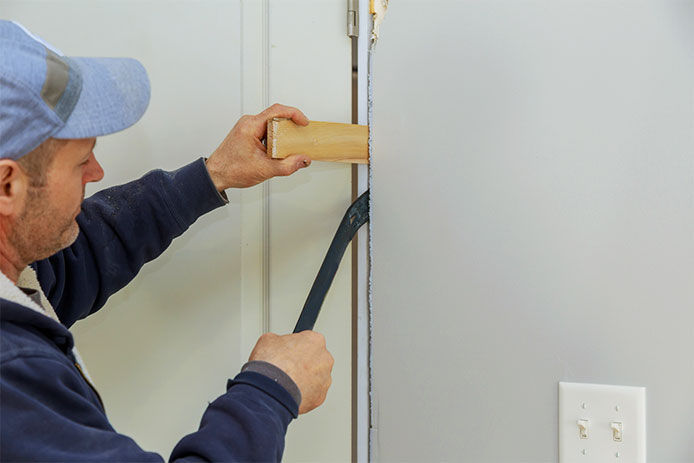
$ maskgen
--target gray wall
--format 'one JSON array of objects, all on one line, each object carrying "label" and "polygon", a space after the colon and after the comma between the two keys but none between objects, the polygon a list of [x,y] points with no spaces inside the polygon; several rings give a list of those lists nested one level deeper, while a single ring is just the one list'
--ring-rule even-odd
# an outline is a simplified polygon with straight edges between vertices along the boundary
[{"label": "gray wall", "polygon": [[557,381],[568,381],[647,386],[648,461],[654,462],[694,461],[694,220],[694,3],[690,1],[633,2],[541,1],[429,2],[391,1],[373,57],[374,104],[372,173],[373,305],[373,451],[377,461],[551,462],[557,459]]}]

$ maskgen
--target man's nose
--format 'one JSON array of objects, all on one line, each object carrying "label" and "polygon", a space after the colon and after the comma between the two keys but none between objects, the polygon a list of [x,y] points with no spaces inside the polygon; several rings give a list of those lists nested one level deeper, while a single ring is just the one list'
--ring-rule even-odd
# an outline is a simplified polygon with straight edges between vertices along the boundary
[{"label": "man's nose", "polygon": [[89,162],[87,164],[83,178],[83,183],[85,184],[91,182],[97,182],[103,179],[104,175],[104,172],[102,167],[96,159],[93,153],[89,158]]}]

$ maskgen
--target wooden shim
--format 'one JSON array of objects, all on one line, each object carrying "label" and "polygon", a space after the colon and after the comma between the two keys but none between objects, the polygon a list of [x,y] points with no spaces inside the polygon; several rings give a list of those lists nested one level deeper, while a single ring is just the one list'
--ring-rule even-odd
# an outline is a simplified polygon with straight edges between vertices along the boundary
[{"label": "wooden shim", "polygon": [[313,160],[364,164],[368,164],[368,126],[352,124],[310,121],[308,126],[299,126],[289,119],[281,118],[274,118],[268,121],[267,132],[267,146],[268,152],[272,158],[285,158],[292,154],[302,154],[307,155]]}]

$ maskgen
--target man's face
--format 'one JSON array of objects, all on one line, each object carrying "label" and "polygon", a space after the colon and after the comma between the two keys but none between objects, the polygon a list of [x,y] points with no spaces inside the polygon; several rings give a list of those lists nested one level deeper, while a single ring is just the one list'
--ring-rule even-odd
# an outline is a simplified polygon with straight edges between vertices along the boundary
[{"label": "man's face", "polygon": [[57,151],[49,167],[45,185],[38,187],[30,185],[24,209],[13,228],[13,241],[20,254],[28,263],[48,257],[72,244],[79,234],[79,228],[75,219],[80,212],[86,183],[100,181],[103,177],[103,171],[93,153],[96,138],[70,140]]}]

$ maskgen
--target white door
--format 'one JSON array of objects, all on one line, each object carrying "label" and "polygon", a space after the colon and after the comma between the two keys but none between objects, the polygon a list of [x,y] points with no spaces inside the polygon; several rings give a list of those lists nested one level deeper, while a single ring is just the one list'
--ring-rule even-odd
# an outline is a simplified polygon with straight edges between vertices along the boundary
[{"label": "white door", "polygon": [[[289,179],[276,179],[243,193],[242,218],[244,341],[242,351],[248,351],[262,331],[291,332],[338,224],[351,202],[351,165],[315,162]],[[244,80],[244,95],[258,95],[243,109],[249,113],[276,101],[300,107],[311,120],[351,122],[351,44],[346,32],[346,3],[342,1],[275,0],[268,2],[243,2],[245,43],[261,45],[258,49],[244,47],[244,72],[254,74]],[[283,461],[349,461],[351,457],[352,311],[350,250],[348,250],[327,297],[315,329],[326,336],[328,347],[335,358],[332,386],[325,404],[314,412],[303,416],[290,427]],[[262,85],[257,93],[249,91],[256,83]]]},{"label": "white door", "polygon": [[[258,336],[267,329],[280,333],[291,332],[327,246],[351,198],[351,166],[318,162],[290,179],[278,179],[249,191],[229,191],[230,205],[202,218],[158,259],[145,267],[131,284],[112,298],[101,312],[74,327],[77,344],[105,402],[108,415],[117,430],[133,437],[142,447],[168,455],[179,438],[196,429],[206,404],[225,391],[225,380],[238,372]],[[100,139],[95,153],[107,172],[103,183],[89,188],[87,193],[135,178],[153,168],[172,169],[212,152],[242,113],[255,113],[275,102],[298,106],[312,119],[342,122],[351,121],[351,53],[345,25],[346,5],[342,0],[243,0],[146,0],[137,2],[76,0],[55,1],[1,0],[0,18],[18,20],[69,55],[135,57],[144,63],[152,82],[152,102],[142,121],[125,132]],[[284,461],[349,461],[351,453],[351,271],[348,251],[315,329],[324,333],[336,361],[331,391],[325,404],[312,414],[302,416],[290,426]]]},{"label": "white door", "polygon": [[[694,331],[694,4],[690,1],[426,1],[391,0],[373,57],[372,233],[373,247],[373,450],[376,461],[557,462],[557,382],[566,381],[639,386],[647,387],[648,461],[692,461],[692,410]],[[620,461],[615,454],[601,461]]]}]

